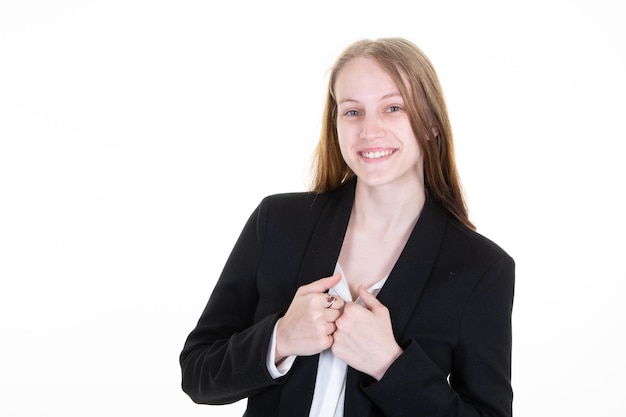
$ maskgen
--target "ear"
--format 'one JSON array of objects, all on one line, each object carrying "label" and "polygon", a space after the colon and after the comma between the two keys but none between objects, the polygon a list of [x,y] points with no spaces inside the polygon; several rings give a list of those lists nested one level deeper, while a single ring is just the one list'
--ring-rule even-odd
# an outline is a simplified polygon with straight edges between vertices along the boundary
[{"label": "ear", "polygon": [[436,140],[438,138],[440,133],[438,128],[434,127],[431,128],[433,135],[433,136]]}]

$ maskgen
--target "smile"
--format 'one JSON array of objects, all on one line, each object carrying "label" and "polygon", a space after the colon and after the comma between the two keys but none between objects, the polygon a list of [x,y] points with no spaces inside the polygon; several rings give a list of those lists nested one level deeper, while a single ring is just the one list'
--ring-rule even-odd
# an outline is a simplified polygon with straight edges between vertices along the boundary
[{"label": "smile", "polygon": [[396,152],[393,150],[385,150],[381,151],[363,152],[360,152],[361,156],[368,159],[377,159],[390,155],[394,152]]}]

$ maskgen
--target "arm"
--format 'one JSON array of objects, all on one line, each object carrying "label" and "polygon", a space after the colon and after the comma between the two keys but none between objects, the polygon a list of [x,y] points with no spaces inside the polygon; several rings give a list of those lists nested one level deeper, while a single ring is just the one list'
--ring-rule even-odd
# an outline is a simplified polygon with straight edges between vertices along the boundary
[{"label": "arm", "polygon": [[338,299],[327,309],[328,297],[324,292],[341,280],[339,275],[323,278],[296,289],[297,282],[296,275],[308,241],[306,237],[315,223],[310,220],[314,213],[306,216],[303,208],[312,209],[311,197],[319,201],[316,195],[297,194],[277,199],[266,198],[249,219],[229,258],[207,305],[196,327],[189,336],[180,357],[183,389],[195,402],[214,404],[229,403],[255,394],[264,389],[283,382],[277,369],[273,376],[269,369],[286,356],[313,355],[328,347],[332,341],[333,325],[343,306],[343,300]]},{"label": "arm", "polygon": [[510,381],[511,361],[511,316],[514,281],[514,264],[511,258],[503,257],[485,273],[469,298],[463,312],[457,345],[453,351],[452,366],[449,384],[447,377],[414,340],[407,346],[403,346],[404,351],[392,364],[379,382],[366,381],[363,387],[364,392],[388,416],[402,416],[417,415],[469,417],[474,416],[508,417],[512,415],[512,393]]},{"label": "arm", "polygon": [[230,403],[250,395],[267,386],[278,382],[271,378],[265,365],[266,356],[273,328],[278,318],[278,314],[268,316],[255,323],[254,316],[258,300],[258,294],[256,286],[256,269],[259,262],[263,246],[267,220],[267,203],[263,201],[248,220],[227,262],[203,313],[194,330],[190,333],[180,356],[182,375],[182,388],[195,402],[217,404]]}]

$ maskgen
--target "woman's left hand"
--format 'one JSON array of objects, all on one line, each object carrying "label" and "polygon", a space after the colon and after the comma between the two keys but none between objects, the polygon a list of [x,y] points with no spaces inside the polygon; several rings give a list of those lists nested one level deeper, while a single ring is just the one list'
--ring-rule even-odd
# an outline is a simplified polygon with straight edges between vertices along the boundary
[{"label": "woman's left hand", "polygon": [[337,329],[333,335],[334,341],[332,347],[333,354],[354,368],[371,376],[377,380],[381,379],[389,367],[403,352],[395,340],[393,333],[389,311],[379,300],[368,292],[363,286],[359,286],[358,290],[360,298],[365,306],[352,302],[345,304],[343,314],[335,322]]}]

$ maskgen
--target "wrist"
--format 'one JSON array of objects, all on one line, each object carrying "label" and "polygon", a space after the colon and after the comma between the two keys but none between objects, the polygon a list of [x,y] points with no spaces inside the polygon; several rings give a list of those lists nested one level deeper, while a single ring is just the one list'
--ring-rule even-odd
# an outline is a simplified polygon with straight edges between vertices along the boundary
[{"label": "wrist", "polygon": [[382,366],[377,369],[371,376],[379,381],[383,378],[387,371],[391,366],[404,352],[400,346],[396,344],[391,350],[390,348],[390,354],[386,355],[384,360]]}]

